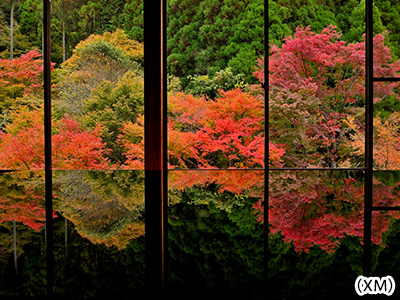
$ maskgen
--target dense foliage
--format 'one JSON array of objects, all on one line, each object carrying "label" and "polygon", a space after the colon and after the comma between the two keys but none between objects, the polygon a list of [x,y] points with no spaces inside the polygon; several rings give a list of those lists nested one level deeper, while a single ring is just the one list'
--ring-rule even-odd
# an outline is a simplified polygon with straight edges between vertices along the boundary
[{"label": "dense foliage", "polygon": [[[247,83],[255,83],[252,73],[254,65],[258,57],[263,54],[263,15],[264,5],[263,0],[250,1],[174,0],[168,2],[168,32],[169,72],[182,79],[185,87],[188,82],[187,75],[213,75],[218,71],[230,67],[235,74],[244,74]],[[74,48],[81,40],[87,38],[90,34],[111,31],[121,28],[134,40],[143,42],[143,2],[138,0],[115,1],[111,2],[104,0],[92,0],[64,1],[52,1],[53,14],[52,23],[53,61],[61,63],[71,56]],[[327,0],[321,1],[309,0],[305,6],[303,1],[269,0],[270,10],[270,43],[280,45],[284,37],[294,33],[297,27],[310,26],[311,30],[318,32],[329,25],[335,25],[344,35],[344,40],[351,42],[361,42],[363,33],[364,1],[358,0],[336,1]],[[41,49],[42,43],[41,13],[42,5],[41,0],[14,0],[14,52],[17,56],[36,47]],[[398,2],[393,0],[376,0],[374,10],[375,33],[390,32],[387,44],[391,45],[394,56],[399,57],[400,49],[396,42],[400,33],[398,23]],[[0,6],[0,57],[8,59],[10,51],[10,14],[12,1],[4,1]]]}]

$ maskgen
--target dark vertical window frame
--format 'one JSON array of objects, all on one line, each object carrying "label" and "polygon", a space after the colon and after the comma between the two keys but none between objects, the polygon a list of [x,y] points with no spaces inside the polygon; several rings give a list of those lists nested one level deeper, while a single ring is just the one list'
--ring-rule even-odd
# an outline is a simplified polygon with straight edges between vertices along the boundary
[{"label": "dark vertical window frame", "polygon": [[264,133],[265,138],[264,141],[264,210],[264,281],[266,282],[264,291],[265,295],[265,299],[269,298],[267,297],[269,289],[268,279],[269,245],[269,175],[270,171],[269,160],[269,100],[269,1],[264,0],[264,124],[265,122],[264,128],[265,132]]},{"label": "dark vertical window frame", "polygon": [[54,260],[53,229],[53,215],[52,182],[52,156],[51,123],[51,28],[51,0],[43,0],[43,20],[44,42],[43,56],[44,64],[44,129],[45,151],[45,200],[46,222],[45,226],[46,234],[46,260],[47,282],[47,294],[50,298],[53,294],[54,280]]},{"label": "dark vertical window frame", "polygon": [[363,263],[363,270],[364,276],[369,276],[371,269],[371,237],[372,215],[372,187],[373,173],[372,175],[373,167],[373,0],[366,0],[365,5],[366,38],[365,43],[366,41],[365,82],[365,160],[365,179],[364,202],[364,233],[363,240],[364,244]]},{"label": "dark vertical window frame", "polygon": [[371,248],[372,222],[372,211],[400,211],[400,207],[393,207],[373,206],[373,127],[373,88],[375,82],[400,82],[400,78],[398,77],[391,78],[387,77],[374,77],[373,68],[373,0],[366,0],[366,107],[368,107],[368,113],[366,113],[366,128],[370,131],[366,132],[366,154],[369,150],[369,156],[365,158],[368,165],[366,164],[368,176],[366,176],[365,196],[369,200],[365,200],[364,231],[364,239],[368,244],[364,245],[364,270],[365,276],[370,276],[372,272],[371,267],[371,261],[372,257]]},{"label": "dark vertical window frame", "polygon": [[145,264],[146,274],[145,283],[148,297],[156,297],[165,292],[166,274],[166,246],[167,236],[166,232],[167,216],[167,134],[167,100],[166,77],[166,0],[150,0],[144,2],[144,75],[145,81],[144,85],[145,109],[145,173],[145,231],[146,245]]}]

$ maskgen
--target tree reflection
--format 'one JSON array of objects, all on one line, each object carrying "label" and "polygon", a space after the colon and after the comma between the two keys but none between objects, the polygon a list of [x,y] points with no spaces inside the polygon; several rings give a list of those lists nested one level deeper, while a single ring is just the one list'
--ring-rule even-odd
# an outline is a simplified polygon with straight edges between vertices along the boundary
[{"label": "tree reflection", "polygon": [[[329,253],[333,252],[340,243],[341,239],[347,236],[357,237],[362,244],[364,213],[364,187],[363,172],[345,171],[279,171],[270,173],[269,210],[269,221],[271,234],[275,235],[279,233],[285,241],[292,242],[296,250],[308,252],[311,247],[318,246]],[[180,200],[178,193],[193,193],[195,188],[198,195],[198,200],[191,200],[194,205],[214,203],[223,210],[228,210],[231,205],[240,205],[252,198],[258,199],[254,206],[255,216],[259,222],[264,222],[263,207],[264,203],[263,194],[263,171],[242,171],[200,171],[194,172],[174,171],[170,178],[171,195],[170,199],[174,204]],[[383,206],[393,206],[400,205],[400,200],[397,188],[383,184],[376,176],[374,180],[375,198]],[[389,230],[390,217],[399,218],[399,214],[395,212],[375,216],[373,223],[372,242],[378,245],[382,243],[382,235]]]},{"label": "tree reflection", "polygon": [[33,236],[44,228],[45,217],[44,198],[44,172],[16,172],[0,174],[0,262],[2,262],[2,268],[6,268],[8,259],[13,255],[13,263],[16,275],[19,275],[19,266],[18,259],[24,251],[25,245],[32,244]]},{"label": "tree reflection", "polygon": [[140,171],[133,172],[125,171],[115,171],[101,172],[87,171],[65,172],[56,172],[55,180],[56,190],[55,208],[58,212],[74,224],[75,228],[82,237],[86,238],[94,244],[103,244],[107,246],[113,246],[119,249],[124,249],[131,240],[140,236],[144,235],[144,222],[143,218],[144,206],[144,173]]},{"label": "tree reflection", "polygon": [[1,184],[0,185],[0,223],[14,220],[27,226],[34,230],[39,231],[44,225],[45,218],[44,197],[44,172],[17,172],[13,173],[1,174],[0,177]]},{"label": "tree reflection", "polygon": [[[284,241],[292,243],[297,251],[308,251],[312,246],[317,246],[329,253],[335,250],[345,236],[356,237],[362,244],[364,204],[364,174],[360,171],[340,171],[271,171],[269,187],[269,222],[272,235],[280,234]],[[144,235],[144,171],[54,171],[54,216],[60,215],[69,220],[80,235],[93,243],[124,250],[131,240]],[[234,208],[249,204],[253,205],[254,217],[260,223],[264,222],[263,208],[264,202],[264,170],[231,170],[227,171],[215,170],[174,170],[169,172],[169,206],[179,205],[183,198],[189,196],[189,204],[201,207],[212,205],[228,214]],[[44,228],[45,214],[43,202],[44,172],[16,172],[1,175],[0,216],[0,225],[10,231],[22,225],[37,231]],[[374,178],[374,206],[400,206],[400,180],[393,173],[377,172]],[[399,219],[399,213],[391,211],[385,214],[378,214],[373,220],[372,242],[378,245],[383,243],[382,236],[388,231],[391,218]],[[12,226],[12,222],[17,223],[16,227]],[[8,247],[12,248],[12,242]]]},{"label": "tree reflection", "polygon": [[[54,217],[61,215],[69,220],[73,224],[80,235],[95,244],[103,244],[122,249],[134,238],[144,235],[144,222],[143,218],[144,206],[144,179],[143,172],[135,173],[127,171],[113,172],[102,172],[84,171],[66,172],[55,172],[53,193],[54,197]],[[6,230],[13,231],[14,239],[18,235],[14,232],[22,226],[38,231],[44,228],[45,218],[44,195],[44,172],[14,172],[0,175],[1,186],[0,203],[0,225]],[[8,248],[17,243],[10,241]]]}]

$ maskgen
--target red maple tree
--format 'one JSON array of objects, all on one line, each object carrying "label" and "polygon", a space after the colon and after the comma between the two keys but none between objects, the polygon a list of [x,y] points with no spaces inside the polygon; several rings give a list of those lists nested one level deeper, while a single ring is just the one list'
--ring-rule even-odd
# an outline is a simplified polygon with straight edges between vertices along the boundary
[{"label": "red maple tree", "polygon": [[[360,126],[356,129],[362,131],[364,107],[365,66],[365,43],[348,43],[342,40],[340,35],[332,25],[318,34],[311,31],[309,27],[297,29],[294,36],[286,38],[281,48],[273,46],[269,57],[270,81],[270,135],[271,141],[284,147],[286,153],[283,159],[287,167],[347,167],[359,165],[360,160],[353,157],[353,149],[349,145],[348,132],[352,130],[344,120],[349,117],[355,117]],[[388,47],[384,45],[384,35],[377,35],[374,39],[374,77],[394,77],[400,72],[400,61],[393,61]],[[398,83],[383,84],[379,83],[374,85],[375,95],[375,102],[388,95],[395,95]],[[254,73],[260,81],[264,83],[264,61],[260,60],[258,70]]]}]

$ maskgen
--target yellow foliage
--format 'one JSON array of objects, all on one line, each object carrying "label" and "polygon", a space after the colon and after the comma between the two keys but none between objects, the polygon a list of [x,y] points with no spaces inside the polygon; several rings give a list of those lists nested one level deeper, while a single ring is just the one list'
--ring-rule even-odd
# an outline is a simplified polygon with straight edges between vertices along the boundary
[{"label": "yellow foliage", "polygon": [[[400,112],[395,112],[385,120],[382,119],[378,116],[373,119],[374,130],[373,135],[373,148],[374,168],[377,169],[389,170],[400,169]],[[363,155],[365,151],[364,140],[365,131],[360,129],[355,123],[354,118],[350,117],[343,121],[355,132],[350,134],[351,144],[354,150],[354,154]]]}]

